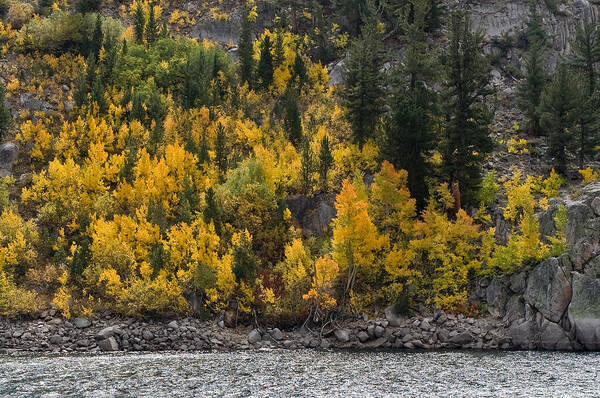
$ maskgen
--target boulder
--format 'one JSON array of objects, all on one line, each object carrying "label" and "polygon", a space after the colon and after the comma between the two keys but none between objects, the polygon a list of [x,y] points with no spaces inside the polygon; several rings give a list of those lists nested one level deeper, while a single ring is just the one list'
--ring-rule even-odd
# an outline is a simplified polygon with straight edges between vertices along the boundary
[{"label": "boulder", "polygon": [[573,283],[573,297],[568,309],[568,317],[575,330],[575,335],[577,339],[586,349],[595,350],[600,349],[600,280],[592,277],[574,272],[572,277]]},{"label": "boulder", "polygon": [[549,258],[532,270],[528,278],[524,298],[528,304],[539,311],[549,320],[556,323],[560,321],[566,310],[571,300],[572,292],[571,286],[568,279],[563,270],[559,265],[557,258]]},{"label": "boulder", "polygon": [[167,328],[172,329],[178,329],[179,327],[178,322],[175,320],[171,321],[167,326]]},{"label": "boulder", "polygon": [[369,340],[369,335],[364,331],[360,331],[357,336],[360,342],[363,343]]},{"label": "boulder", "polygon": [[467,332],[461,332],[449,338],[448,341],[450,343],[459,346],[465,345],[470,343],[473,342],[473,337]]},{"label": "boulder", "polygon": [[516,348],[526,349],[530,349],[534,348],[534,343],[537,327],[535,321],[529,321],[522,319],[518,321],[513,323],[509,330],[513,345]]},{"label": "boulder", "polygon": [[148,341],[153,339],[154,337],[153,333],[148,330],[144,330],[142,333],[142,335],[143,339]]},{"label": "boulder", "polygon": [[0,145],[0,170],[5,170],[9,172],[12,170],[12,166],[18,156],[19,147],[16,144],[11,142],[8,142]]},{"label": "boulder", "polygon": [[505,307],[507,300],[508,294],[508,290],[504,284],[500,279],[493,279],[489,285],[486,289],[486,301],[488,305],[488,310],[492,316],[496,317],[500,317],[504,316]]},{"label": "boulder", "polygon": [[384,337],[380,337],[376,339],[365,344],[365,347],[374,349],[382,347],[387,341],[388,340]]},{"label": "boulder", "polygon": [[20,97],[21,106],[26,109],[33,111],[39,111],[46,112],[52,110],[53,106],[49,103],[38,99],[31,93],[23,93]]},{"label": "boulder", "polygon": [[374,336],[378,338],[382,337],[385,332],[385,329],[381,326],[377,325],[374,329]]},{"label": "boulder", "polygon": [[330,69],[329,74],[329,81],[328,86],[336,85],[343,85],[343,74],[345,69],[345,59],[331,65],[329,69]]},{"label": "boulder", "polygon": [[334,332],[334,334],[337,340],[343,343],[345,343],[349,341],[350,339],[350,334],[347,330],[343,329],[336,329]]},{"label": "boulder", "polygon": [[113,337],[109,337],[109,338],[102,340],[98,342],[98,347],[103,351],[117,351],[119,350],[119,346],[115,338]]},{"label": "boulder", "polygon": [[82,318],[75,318],[71,320],[71,322],[75,328],[82,329],[87,328],[91,326],[91,322],[89,320]]},{"label": "boulder", "polygon": [[391,306],[386,308],[384,312],[386,320],[388,320],[390,326],[397,327],[401,326],[402,324],[402,316],[398,313],[394,307],[395,306]]},{"label": "boulder", "polygon": [[229,328],[234,328],[236,325],[236,312],[234,311],[227,311],[224,313],[223,322],[224,320],[224,325]]},{"label": "boulder", "polygon": [[424,319],[419,326],[421,330],[425,331],[429,331],[431,329],[431,325],[427,319]]},{"label": "boulder", "polygon": [[283,339],[284,338],[284,334],[283,333],[280,329],[276,328],[274,328],[270,333],[274,340],[278,341]]},{"label": "boulder", "polygon": [[114,336],[114,330],[112,326],[108,327],[107,327],[99,331],[96,336],[96,340],[102,340],[107,339]]},{"label": "boulder", "polygon": [[566,332],[561,328],[558,324],[545,320],[542,324],[539,329],[539,347],[543,349],[554,350],[568,350],[572,349],[572,346]]},{"label": "boulder", "polygon": [[49,340],[50,344],[55,345],[61,345],[63,342],[63,337],[58,335],[52,335]]},{"label": "boulder", "polygon": [[253,344],[255,344],[261,340],[262,338],[260,331],[256,329],[253,329],[248,335],[247,337],[248,343]]}]

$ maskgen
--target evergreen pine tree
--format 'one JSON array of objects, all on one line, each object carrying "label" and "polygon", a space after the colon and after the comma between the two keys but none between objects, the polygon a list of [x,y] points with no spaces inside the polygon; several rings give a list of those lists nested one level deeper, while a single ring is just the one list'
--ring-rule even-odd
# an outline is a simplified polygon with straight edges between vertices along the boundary
[{"label": "evergreen pine tree", "polygon": [[240,63],[240,79],[242,83],[247,83],[251,88],[253,87],[254,65],[253,50],[252,29],[255,18],[253,10],[249,4],[246,4],[242,18],[241,30],[238,48]]},{"label": "evergreen pine tree", "polygon": [[220,175],[220,179],[223,180],[228,169],[228,165],[226,135],[224,126],[220,122],[217,128],[217,133],[215,141],[215,162],[218,168]]},{"label": "evergreen pine tree", "polygon": [[145,35],[146,41],[149,46],[153,45],[159,37],[159,26],[156,20],[154,9],[154,5],[150,3],[148,21],[145,27]]},{"label": "evergreen pine tree", "polygon": [[528,47],[530,47],[535,43],[542,45],[545,45],[547,40],[547,36],[539,10],[537,4],[537,0],[529,0],[529,10],[528,19],[525,31],[528,42]]},{"label": "evergreen pine tree", "polygon": [[428,0],[429,4],[428,11],[425,17],[425,25],[426,31],[430,33],[434,33],[442,27],[443,23],[443,19],[446,12],[446,7],[443,5],[441,0]]},{"label": "evergreen pine tree", "polygon": [[584,90],[579,97],[579,103],[577,107],[578,133],[578,156],[580,169],[584,169],[585,157],[592,153],[597,142],[597,134],[595,134],[598,122],[598,111],[600,93],[598,93],[597,76],[597,70],[596,66],[600,60],[600,31],[596,24],[591,21],[587,20],[578,25],[577,27],[574,39],[570,41],[571,49],[571,53],[567,58],[568,65],[582,78],[577,80],[584,82],[583,86]]},{"label": "evergreen pine tree", "polygon": [[528,21],[526,31],[529,49],[525,59],[525,65],[526,77],[517,85],[518,105],[524,113],[527,119],[527,130],[534,135],[541,135],[539,107],[542,92],[546,84],[547,78],[545,70],[545,62],[544,53],[546,49],[546,36],[535,0],[530,0]]},{"label": "evergreen pine tree", "polygon": [[593,94],[597,87],[597,70],[596,66],[600,60],[600,30],[594,22],[590,21],[585,21],[577,26],[574,39],[570,41],[571,49],[571,54],[566,58],[569,65],[573,70],[585,77],[586,81],[587,97],[592,97]]},{"label": "evergreen pine tree", "polygon": [[5,137],[10,128],[12,124],[12,119],[11,110],[9,105],[6,99],[6,90],[4,84],[0,84],[0,142]]},{"label": "evergreen pine tree", "polygon": [[543,128],[548,132],[549,143],[548,155],[552,158],[556,171],[564,174],[567,169],[569,158],[569,151],[573,147],[574,137],[573,130],[576,124],[579,91],[579,87],[574,77],[568,68],[566,64],[560,64],[555,72],[551,83],[545,89],[542,95],[541,104],[541,123]]},{"label": "evergreen pine tree", "polygon": [[386,131],[384,151],[385,157],[398,169],[405,169],[408,173],[408,187],[412,195],[416,199],[418,208],[424,207],[428,191],[426,181],[428,170],[426,159],[429,151],[433,148],[432,124],[430,114],[434,106],[434,95],[429,88],[432,84],[437,68],[435,53],[427,44],[425,32],[426,24],[426,17],[429,11],[429,0],[414,0],[411,7],[405,7],[401,24],[402,29],[405,33],[401,39],[407,43],[405,55],[402,65],[394,74],[394,94],[390,102],[391,109],[390,116],[386,124]]},{"label": "evergreen pine tree", "polygon": [[86,74],[82,73],[76,78],[73,93],[73,99],[76,107],[80,108],[87,103],[88,89]]},{"label": "evergreen pine tree", "polygon": [[93,54],[96,59],[100,59],[100,51],[102,47],[103,43],[102,23],[100,14],[97,15],[95,26],[90,44],[90,54]]},{"label": "evergreen pine tree", "polygon": [[347,117],[350,123],[353,142],[362,147],[365,142],[373,136],[380,118],[383,112],[383,100],[384,96],[383,83],[384,78],[381,70],[383,63],[380,48],[382,40],[376,22],[371,22],[364,26],[362,36],[351,43],[348,56],[346,60],[346,69],[343,74],[344,86],[342,93],[344,103],[347,108]]},{"label": "evergreen pine tree", "polygon": [[293,145],[297,147],[301,144],[303,132],[300,114],[298,106],[298,95],[296,90],[290,86],[288,86],[284,99],[285,103],[284,125],[288,138]]},{"label": "evergreen pine tree", "polygon": [[102,82],[101,76],[97,75],[94,80],[91,87],[90,94],[90,100],[91,104],[96,104],[98,111],[102,113],[106,111],[108,107],[105,97],[105,88]]},{"label": "evergreen pine tree", "polygon": [[326,134],[321,141],[319,156],[319,163],[318,167],[319,175],[319,183],[322,191],[327,192],[328,188],[328,175],[329,171],[333,165],[333,161],[334,161],[329,144],[329,140]]},{"label": "evergreen pine tree", "polygon": [[213,222],[217,235],[221,235],[222,227],[222,216],[223,212],[216,200],[215,193],[212,187],[209,187],[206,192],[205,197],[205,201],[206,205],[203,211],[203,220],[207,223]]},{"label": "evergreen pine tree", "polygon": [[142,44],[144,40],[144,34],[146,22],[144,12],[140,3],[138,2],[136,6],[134,17],[134,26],[135,40],[138,44]]},{"label": "evergreen pine tree", "polygon": [[260,52],[260,56],[259,61],[257,67],[257,80],[261,88],[267,90],[273,82],[273,75],[274,71],[273,64],[273,60],[271,52],[271,47],[270,36],[266,35],[264,39],[261,43]]},{"label": "evergreen pine tree", "polygon": [[301,90],[303,86],[308,80],[307,72],[304,60],[300,52],[297,50],[293,67],[293,74],[292,74],[294,81],[298,83],[298,88]]},{"label": "evergreen pine tree", "polygon": [[460,203],[470,203],[481,179],[481,164],[485,158],[493,149],[493,142],[490,137],[490,124],[493,117],[484,98],[494,91],[489,87],[491,66],[483,53],[483,36],[480,31],[473,32],[469,14],[462,12],[455,12],[450,17],[450,29],[449,45],[442,58],[445,69],[445,78],[443,90],[444,104],[446,116],[445,135],[441,147],[444,161],[443,168],[451,183],[456,185],[464,198]]},{"label": "evergreen pine tree", "polygon": [[273,54],[273,65],[275,69],[282,65],[285,60],[283,39],[284,33],[283,29],[279,28],[276,31],[276,37],[274,45]]},{"label": "evergreen pine tree", "polygon": [[124,38],[123,41],[121,49],[121,54],[123,55],[127,55],[128,52],[127,39]]},{"label": "evergreen pine tree", "polygon": [[305,194],[310,194],[313,184],[313,180],[314,164],[313,155],[308,138],[304,137],[302,145],[302,149],[301,168],[300,173],[301,177],[302,191]]}]

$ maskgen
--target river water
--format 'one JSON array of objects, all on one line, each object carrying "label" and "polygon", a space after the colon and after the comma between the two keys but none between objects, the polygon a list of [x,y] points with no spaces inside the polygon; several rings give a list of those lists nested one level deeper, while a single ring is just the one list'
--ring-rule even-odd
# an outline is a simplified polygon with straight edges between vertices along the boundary
[{"label": "river water", "polygon": [[300,350],[296,351],[274,350],[219,353],[174,354],[170,353],[61,356],[55,355],[40,355],[0,356],[0,396],[13,397],[295,397],[495,397],[600,397],[600,353],[518,352],[444,351],[358,352]]}]

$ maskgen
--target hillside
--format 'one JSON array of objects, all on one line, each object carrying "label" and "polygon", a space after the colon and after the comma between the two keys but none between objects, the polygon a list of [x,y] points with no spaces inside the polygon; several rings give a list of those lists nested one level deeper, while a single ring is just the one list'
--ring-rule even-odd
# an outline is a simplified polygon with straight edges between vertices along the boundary
[{"label": "hillside", "polygon": [[[567,251],[567,205],[597,178],[598,111],[595,79],[600,51],[600,32],[590,24],[591,65],[575,41],[583,32],[582,20],[595,20],[599,6],[585,0],[569,1],[547,0],[529,4],[524,0],[352,2],[229,2],[138,1],[14,2],[2,4],[0,73],[5,91],[0,117],[0,267],[0,315],[33,316],[51,307],[64,316],[90,316],[108,311],[129,316],[223,315],[248,322],[258,318],[277,324],[325,323],[346,315],[379,314],[391,305],[401,313],[439,309],[474,316],[488,316],[486,300],[477,296],[479,280],[513,276]],[[535,65],[540,79],[532,80]]]}]

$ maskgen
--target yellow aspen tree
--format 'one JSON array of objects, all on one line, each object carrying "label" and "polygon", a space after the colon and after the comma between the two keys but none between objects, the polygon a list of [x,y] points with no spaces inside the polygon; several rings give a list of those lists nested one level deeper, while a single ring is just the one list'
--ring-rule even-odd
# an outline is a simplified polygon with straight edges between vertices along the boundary
[{"label": "yellow aspen tree", "polygon": [[341,192],[337,195],[335,204],[338,216],[333,220],[333,252],[334,260],[338,263],[342,275],[345,280],[343,288],[344,297],[353,291],[358,272],[367,277],[377,273],[379,267],[376,256],[377,252],[382,249],[386,239],[379,234],[368,213],[368,204],[366,200],[360,198],[355,187],[347,180],[343,180]]}]

